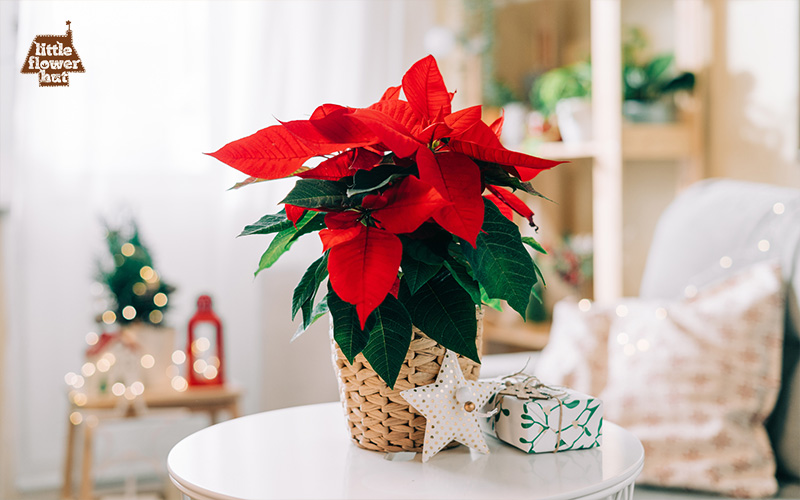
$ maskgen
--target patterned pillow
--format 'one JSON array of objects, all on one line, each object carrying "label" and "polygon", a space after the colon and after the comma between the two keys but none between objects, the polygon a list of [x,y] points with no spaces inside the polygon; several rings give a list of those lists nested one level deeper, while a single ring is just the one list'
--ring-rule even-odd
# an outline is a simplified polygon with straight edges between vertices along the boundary
[{"label": "patterned pillow", "polygon": [[[784,307],[780,272],[773,263],[761,263],[744,270],[730,278],[700,290],[693,297],[670,303],[627,299],[615,307],[585,312],[586,325],[601,325],[594,315],[607,317],[609,329],[585,327],[574,336],[559,327],[560,317],[555,315],[553,331],[583,345],[590,334],[595,344],[606,342],[607,351],[593,354],[567,340],[553,338],[556,349],[544,351],[536,372],[545,382],[566,383],[572,380],[582,381],[586,376],[578,367],[567,373],[557,370],[554,378],[544,371],[568,348],[585,355],[584,366],[591,366],[591,356],[606,356],[607,366],[591,372],[606,387],[598,394],[604,402],[606,417],[633,432],[643,443],[646,457],[640,483],[660,486],[706,490],[739,497],[769,496],[777,492],[775,459],[763,424],[774,406],[779,391]],[[598,389],[593,379],[591,389]]]},{"label": "patterned pillow", "polygon": [[569,387],[583,393],[597,396],[606,387],[608,368],[608,334],[612,318],[610,309],[602,308],[595,304],[585,311],[581,310],[577,303],[570,299],[565,299],[555,304],[549,341],[535,367],[534,374],[544,381]]}]

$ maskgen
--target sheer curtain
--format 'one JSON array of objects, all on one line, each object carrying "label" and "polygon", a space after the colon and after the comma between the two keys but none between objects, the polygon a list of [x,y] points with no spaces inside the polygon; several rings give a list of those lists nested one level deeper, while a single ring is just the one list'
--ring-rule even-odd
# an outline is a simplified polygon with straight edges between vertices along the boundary
[{"label": "sheer curtain", "polygon": [[[268,1],[262,2],[31,2],[18,5],[15,73],[2,91],[4,107],[3,164],[0,168],[4,266],[7,344],[3,373],[8,409],[2,425],[13,440],[2,447],[21,489],[56,485],[64,451],[67,405],[63,375],[82,366],[85,334],[98,328],[92,320],[102,305],[91,289],[97,260],[103,251],[102,217],[116,222],[133,215],[163,277],[178,287],[166,319],[182,340],[198,294],[210,292],[225,326],[228,374],[245,388],[244,413],[337,398],[325,322],[289,346],[294,327],[288,316],[292,288],[321,247],[313,236],[304,238],[273,269],[254,280],[252,273],[268,237],[234,238],[242,226],[273,210],[291,183],[284,181],[225,191],[244,176],[202,154],[280,120],[307,116],[318,103],[331,102],[357,106],[375,101],[387,86],[398,84],[405,68],[425,54],[422,40],[432,21],[433,1]],[[17,73],[35,35],[62,32],[70,19],[74,45],[86,68],[85,74],[73,74],[69,88],[39,88],[35,76]]]}]

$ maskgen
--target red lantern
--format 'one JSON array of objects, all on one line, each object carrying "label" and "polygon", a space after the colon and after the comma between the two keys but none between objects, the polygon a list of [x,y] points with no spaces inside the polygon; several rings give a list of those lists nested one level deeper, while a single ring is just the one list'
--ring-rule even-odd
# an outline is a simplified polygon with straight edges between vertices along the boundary
[{"label": "red lantern", "polygon": [[188,322],[188,338],[186,351],[188,362],[187,369],[189,386],[197,386],[222,385],[224,381],[223,358],[223,346],[222,325],[220,320],[212,309],[212,299],[206,295],[198,297],[196,314]]}]

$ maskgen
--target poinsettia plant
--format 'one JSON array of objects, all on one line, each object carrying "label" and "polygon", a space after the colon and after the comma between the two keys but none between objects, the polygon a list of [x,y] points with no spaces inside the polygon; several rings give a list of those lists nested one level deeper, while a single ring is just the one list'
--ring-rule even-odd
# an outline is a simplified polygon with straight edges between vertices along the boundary
[{"label": "poinsettia plant", "polygon": [[[282,202],[284,209],[245,227],[242,235],[277,233],[262,257],[256,273],[271,266],[302,235],[318,231],[324,252],[306,271],[293,293],[292,316],[303,315],[297,336],[328,311],[333,318],[333,336],[350,363],[360,352],[385,382],[393,388],[412,338],[412,323],[447,348],[478,362],[476,306],[504,300],[524,317],[534,284],[542,277],[523,243],[543,252],[533,238],[522,238],[512,216],[515,211],[533,225],[533,212],[513,191],[538,194],[529,181],[539,173],[560,163],[506,150],[498,140],[503,118],[488,126],[481,119],[480,105],[453,112],[451,108],[452,93],[447,90],[434,58],[430,55],[414,64],[402,78],[402,86],[390,87],[376,104],[359,109],[330,104],[319,106],[307,120],[285,121],[227,145],[210,155],[250,176],[236,187],[266,180],[295,176],[300,178]],[[317,302],[318,290],[327,277],[329,283],[322,299]],[[307,164],[316,157],[323,160],[311,168]]]}]

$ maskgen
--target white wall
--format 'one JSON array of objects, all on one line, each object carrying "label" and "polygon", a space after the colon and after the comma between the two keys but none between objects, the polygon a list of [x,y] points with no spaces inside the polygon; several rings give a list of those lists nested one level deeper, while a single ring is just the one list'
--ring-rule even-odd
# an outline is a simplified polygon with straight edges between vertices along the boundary
[{"label": "white wall", "polygon": [[[17,2],[1,2],[0,7],[0,90],[0,109],[8,109],[14,99],[14,90],[13,86],[16,61],[15,57]],[[0,151],[0,363],[4,363],[8,358],[9,346],[7,315],[4,263],[5,246],[4,241],[3,214],[7,208],[10,183],[5,182],[9,171],[10,151],[3,147]],[[11,423],[13,416],[9,403],[6,371],[0,367],[0,441],[6,443],[11,441],[12,437]],[[10,453],[0,453],[0,498],[10,498],[13,488],[13,465]],[[7,144],[11,136],[11,116],[3,112],[0,116],[0,144]]]},{"label": "white wall", "polygon": [[800,89],[800,3],[794,1],[774,0],[747,0],[749,1],[713,2],[714,24],[714,55],[711,63],[710,116],[709,138],[710,150],[710,176],[722,176],[789,186],[800,187],[800,165],[797,158],[798,142],[798,93]]},{"label": "white wall", "polygon": [[[64,374],[81,368],[86,333],[97,328],[92,319],[99,309],[90,292],[97,257],[104,251],[101,215],[117,221],[122,213],[134,214],[163,278],[177,286],[166,321],[177,328],[180,345],[197,296],[209,291],[225,324],[228,374],[245,388],[244,413],[337,398],[325,321],[292,345],[288,341],[295,329],[289,317],[291,292],[304,269],[321,252],[316,236],[305,236],[279,264],[254,280],[252,273],[270,237],[234,238],[243,226],[279,209],[276,204],[290,188],[291,182],[262,184],[233,192],[226,189],[245,176],[203,154],[282,119],[303,118],[324,101],[359,106],[375,101],[388,86],[398,84],[405,69],[425,54],[422,44],[428,24],[428,1],[387,2],[306,0],[262,2],[34,2],[21,4],[15,62],[2,72],[18,89],[13,108],[3,107],[4,123],[12,123],[10,134],[2,134],[3,188],[9,213],[3,217],[4,288],[7,300],[7,345],[1,365],[4,394],[3,436],[11,436],[0,449],[14,484],[22,489],[58,486],[64,453],[67,407]],[[38,88],[35,76],[17,73],[34,35],[61,32],[71,19],[75,46],[85,65],[87,73],[74,75],[69,88]]]},{"label": "white wall", "polygon": [[[727,177],[773,184],[800,187],[800,164],[798,160],[798,96],[800,85],[800,2],[781,0],[706,0],[709,47],[696,47],[697,54],[688,55],[693,60],[709,60],[700,78],[706,79],[705,100],[706,125],[705,138],[707,159],[706,177]],[[624,177],[625,262],[624,289],[625,295],[636,295],[654,227],[661,212],[673,198],[678,180],[678,163],[626,162]],[[650,35],[654,51],[674,51],[676,40],[674,4],[683,0],[623,1],[623,23],[644,27]]]}]

